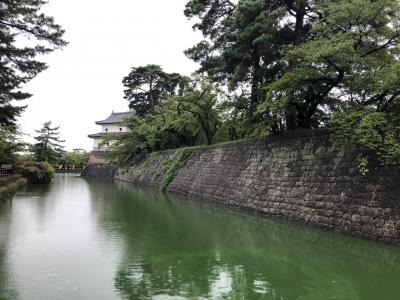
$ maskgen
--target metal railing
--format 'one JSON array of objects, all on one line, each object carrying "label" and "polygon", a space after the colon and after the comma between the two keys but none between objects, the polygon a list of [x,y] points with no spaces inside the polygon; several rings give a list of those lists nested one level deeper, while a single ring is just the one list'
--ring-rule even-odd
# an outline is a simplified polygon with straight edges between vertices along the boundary
[{"label": "metal railing", "polygon": [[13,174],[13,170],[8,168],[0,168],[0,177],[3,177],[8,176]]}]

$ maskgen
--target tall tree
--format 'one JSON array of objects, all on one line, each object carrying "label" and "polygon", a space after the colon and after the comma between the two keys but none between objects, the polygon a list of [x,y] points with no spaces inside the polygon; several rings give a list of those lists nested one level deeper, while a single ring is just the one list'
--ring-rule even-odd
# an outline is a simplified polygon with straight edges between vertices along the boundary
[{"label": "tall tree", "polygon": [[175,95],[181,93],[185,86],[186,82],[185,77],[175,73],[170,74],[163,71],[161,67],[157,65],[148,65],[146,66],[132,68],[130,74],[123,79],[123,84],[125,88],[125,97],[123,97],[129,101],[129,107],[135,110],[137,114],[142,117],[148,113],[153,114],[155,113],[155,108],[162,100]]},{"label": "tall tree", "polygon": [[45,161],[51,163],[55,163],[61,157],[64,152],[63,147],[65,146],[61,145],[66,141],[60,139],[59,134],[59,127],[52,127],[51,121],[49,121],[44,123],[41,129],[36,131],[39,135],[35,137],[36,142],[33,146],[33,150],[36,161],[41,162]]},{"label": "tall tree", "polygon": [[133,155],[143,152],[149,152],[207,143],[212,144],[215,136],[220,126],[221,118],[217,104],[217,92],[213,85],[204,78],[199,77],[189,83],[183,94],[171,97],[165,100],[156,107],[154,114],[147,114],[143,117],[135,116],[127,120],[126,124],[130,131],[121,135],[108,136],[106,139],[116,141],[109,156],[111,160],[118,164],[123,163]]},{"label": "tall tree", "polygon": [[208,145],[211,145],[216,134],[220,124],[220,120],[218,112],[216,108],[217,102],[217,94],[213,85],[203,78],[199,78],[194,81],[189,91],[185,95],[175,98],[177,105],[177,110],[187,112],[191,114],[196,119],[206,138]]},{"label": "tall tree", "polygon": [[159,120],[159,130],[165,133],[164,136],[167,142],[159,146],[164,147],[194,146],[198,140],[201,129],[197,120],[192,114],[182,109],[178,100],[185,96],[183,95],[167,98],[157,109],[157,117]]},{"label": "tall tree", "polygon": [[[357,105],[370,105],[379,110],[393,110],[396,106],[400,95],[399,84],[399,74],[400,10],[398,0],[379,0],[373,1],[353,0],[351,1],[323,1],[314,8],[318,16],[304,41],[300,44],[295,44],[285,49],[285,59],[291,66],[285,74],[277,81],[269,85],[269,97],[263,108],[275,108],[278,114],[285,115],[287,128],[317,128],[332,111],[340,110],[340,103],[351,103]],[[288,109],[292,114],[288,120],[287,116]]]},{"label": "tall tree", "polygon": [[60,26],[55,23],[53,18],[46,15],[40,12],[43,5],[48,2],[44,0],[2,0],[0,3],[0,125],[14,125],[17,118],[25,107],[13,105],[13,101],[23,100],[32,96],[28,93],[21,91],[22,86],[33,78],[47,67],[45,63],[36,60],[37,56],[49,53],[57,48],[63,47],[67,44],[62,38],[64,31]]},{"label": "tall tree", "polygon": [[[277,132],[286,128],[291,129],[299,127],[296,120],[297,108],[296,97],[286,97],[285,120],[277,120],[275,113],[264,109],[262,114],[255,112],[257,106],[266,98],[267,90],[263,87],[281,78],[286,71],[294,69],[297,64],[296,59],[282,59],[283,49],[290,44],[294,47],[300,46],[312,37],[309,33],[314,23],[322,17],[319,3],[324,1],[310,0],[262,0],[216,1],[192,0],[187,3],[185,13],[188,18],[198,17],[199,21],[193,27],[201,30],[206,39],[185,52],[193,60],[202,63],[199,71],[208,73],[214,81],[227,84],[231,90],[245,92],[239,97],[235,98],[239,101],[233,104],[237,115],[238,108],[244,110],[245,127],[252,127],[252,122],[258,125],[268,123],[272,132]],[[244,103],[243,99],[248,99],[248,104]]]},{"label": "tall tree", "polygon": [[235,1],[225,0],[189,0],[186,5],[184,13],[186,17],[191,18],[198,18],[197,22],[193,25],[193,29],[198,30],[202,32],[204,36],[212,40],[216,40],[219,37],[224,34],[227,24],[232,16],[236,6]]},{"label": "tall tree", "polygon": [[233,106],[236,111],[241,110],[247,120],[245,127],[250,128],[260,121],[256,113],[257,106],[265,99],[266,95],[263,85],[278,79],[286,65],[280,61],[282,46],[292,42],[292,30],[288,24],[282,26],[281,21],[287,13],[280,4],[264,0],[241,0],[237,4],[227,1],[208,1],[209,5],[200,5],[206,1],[192,0],[187,5],[185,13],[189,18],[198,17],[202,21],[195,24],[194,29],[201,29],[207,39],[199,43],[185,52],[188,57],[201,64],[200,72],[206,72],[214,82],[227,85],[231,91],[241,91],[241,95],[235,98]]},{"label": "tall tree", "polygon": [[[292,29],[291,42],[293,47],[299,46],[305,41],[309,31],[311,29],[312,25],[321,15],[316,8],[316,2],[319,0],[278,0],[277,2],[283,5],[287,12],[285,18],[287,24]],[[285,109],[285,115],[284,122],[286,125],[286,129],[295,129],[298,127],[296,113],[297,115],[296,94],[291,97],[287,97],[287,103]],[[291,70],[295,67],[297,63],[296,59],[289,59],[287,62],[288,69]]]}]

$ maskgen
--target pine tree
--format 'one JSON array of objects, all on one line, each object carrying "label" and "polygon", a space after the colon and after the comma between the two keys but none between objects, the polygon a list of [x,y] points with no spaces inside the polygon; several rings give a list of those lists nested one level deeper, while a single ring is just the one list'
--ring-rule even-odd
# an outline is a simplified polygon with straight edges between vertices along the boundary
[{"label": "pine tree", "polygon": [[36,131],[39,135],[35,137],[37,143],[33,145],[33,150],[36,161],[41,162],[45,161],[51,163],[55,163],[63,155],[64,151],[64,146],[62,145],[65,141],[59,138],[59,127],[52,127],[51,121],[49,121],[44,123],[41,129]]},{"label": "pine tree", "polygon": [[144,66],[132,68],[131,72],[123,80],[123,84],[125,87],[125,99],[129,101],[130,108],[135,110],[138,116],[142,117],[147,114],[154,114],[156,106],[164,99],[182,93],[182,91],[186,86],[188,79],[176,73],[171,74],[164,72],[160,66],[156,65],[147,65]]},{"label": "pine tree", "polygon": [[[63,47],[67,44],[62,38],[64,31],[59,25],[55,24],[54,19],[41,13],[40,10],[47,0],[2,0],[0,3],[0,125],[14,125],[17,117],[21,114],[25,107],[14,105],[13,101],[24,100],[32,96],[30,94],[21,91],[22,85],[28,82],[47,67],[45,63],[36,60],[37,56],[49,53],[57,48]],[[22,46],[27,39],[29,39],[25,46]]]},{"label": "pine tree", "polygon": [[[315,19],[311,28],[301,43],[294,43],[289,47],[285,48],[285,55],[284,59],[290,66],[280,79],[268,86],[269,95],[268,100],[262,107],[266,108],[274,108],[285,120],[288,129],[303,128],[315,128],[325,123],[331,113],[342,109],[346,106],[370,106],[379,111],[395,112],[399,108],[400,92],[399,83],[400,75],[399,71],[400,67],[399,59],[400,47],[400,8],[398,0],[379,0],[373,1],[354,0],[350,1],[323,1],[314,7]],[[289,119],[287,111],[292,112]]]},{"label": "pine tree", "polygon": [[190,0],[186,6],[185,15],[189,18],[197,17],[201,20],[194,25],[194,29],[200,29],[206,39],[193,47],[185,51],[186,55],[193,60],[200,63],[201,67],[198,71],[201,73],[206,72],[214,82],[228,86],[231,92],[241,90],[241,94],[232,104],[235,110],[244,116],[245,126],[250,133],[257,122],[261,122],[256,114],[257,106],[266,99],[266,91],[262,86],[277,80],[286,66],[281,60],[282,47],[291,43],[293,30],[289,25],[281,26],[281,19],[285,17],[285,10],[281,9],[284,4],[277,4],[273,1],[259,0],[242,0],[235,4],[229,1],[216,1]]}]

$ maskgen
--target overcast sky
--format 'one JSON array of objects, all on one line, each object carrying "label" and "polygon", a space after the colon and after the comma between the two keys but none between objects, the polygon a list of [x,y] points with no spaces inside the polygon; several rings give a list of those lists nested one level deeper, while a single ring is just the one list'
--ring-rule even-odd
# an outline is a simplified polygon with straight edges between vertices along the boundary
[{"label": "overcast sky", "polygon": [[93,122],[106,118],[113,111],[128,111],[128,103],[123,97],[122,78],[129,73],[131,67],[149,64],[159,64],[168,72],[178,72],[189,76],[198,66],[185,57],[183,51],[202,39],[201,34],[192,30],[192,23],[182,14],[187,0],[59,0],[51,0],[44,10],[46,14],[53,16],[58,24],[62,25],[66,32],[65,39],[70,43],[64,50],[55,52],[42,58],[50,67],[28,84],[25,89],[35,95],[27,101],[28,107],[20,119],[22,131],[29,135],[25,139],[31,142],[34,135],[34,129],[39,129],[44,122],[50,120],[56,125],[61,126],[61,137],[66,140],[66,149],[81,148],[91,150],[92,142],[86,135],[101,131]]}]

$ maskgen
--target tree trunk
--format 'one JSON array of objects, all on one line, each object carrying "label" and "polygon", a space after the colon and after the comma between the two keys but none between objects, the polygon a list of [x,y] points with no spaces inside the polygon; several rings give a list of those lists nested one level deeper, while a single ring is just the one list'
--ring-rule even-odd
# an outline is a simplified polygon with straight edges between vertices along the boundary
[{"label": "tree trunk", "polygon": [[285,109],[285,113],[286,125],[287,130],[292,130],[298,128],[297,113],[295,107],[289,104]]},{"label": "tree trunk", "polygon": [[150,111],[153,115],[155,110],[154,107],[153,90],[153,80],[151,79],[149,83],[149,99]]},{"label": "tree trunk", "polygon": [[[293,46],[297,46],[303,43],[304,39],[304,20],[306,13],[306,0],[298,0],[297,6],[295,10],[296,12],[296,17],[295,28],[293,34],[292,42]],[[285,110],[285,116],[287,129],[290,130],[295,129],[299,127],[298,120],[298,115],[299,113],[294,105],[291,105],[290,100]],[[290,60],[289,63],[289,70],[293,69],[296,65],[296,61]]]},{"label": "tree trunk", "polygon": [[213,141],[213,135],[209,132],[204,132],[206,133],[207,141],[207,145],[212,145]]},{"label": "tree trunk", "polygon": [[304,20],[306,13],[306,0],[299,0],[298,3],[299,1],[296,11],[296,21],[293,39],[293,46],[297,46],[303,43],[304,39]]},{"label": "tree trunk", "polygon": [[251,53],[252,60],[253,70],[251,86],[250,107],[249,108],[249,117],[251,118],[254,114],[259,104],[261,99],[259,94],[260,84],[262,84],[262,77],[260,63],[260,59],[261,59],[257,52],[256,48],[255,50],[252,50],[252,55]]},{"label": "tree trunk", "polygon": [[312,128],[311,119],[309,116],[300,115],[299,117],[298,124],[298,128],[305,129],[310,129]]}]

